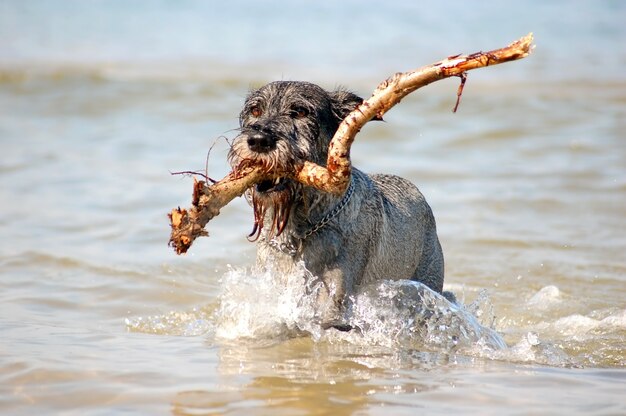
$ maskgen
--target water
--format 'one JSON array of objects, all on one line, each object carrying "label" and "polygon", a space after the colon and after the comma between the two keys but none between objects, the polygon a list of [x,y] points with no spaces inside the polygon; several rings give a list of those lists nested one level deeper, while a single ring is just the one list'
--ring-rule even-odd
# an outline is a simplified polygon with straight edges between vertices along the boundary
[{"label": "water", "polygon": [[[625,6],[619,1],[575,2],[457,2],[425,5],[409,2],[320,4],[234,1],[219,6],[206,2],[0,1],[0,231],[0,409],[3,414],[206,414],[404,414],[427,413],[623,414],[626,356],[626,160]],[[233,137],[239,108],[248,89],[274,79],[304,79],[332,88],[342,84],[365,96],[390,73],[421,66],[452,54],[502,46],[532,30],[538,47],[530,59],[470,73],[458,114],[451,114],[458,80],[445,80],[414,93],[386,116],[387,122],[365,126],[353,148],[354,163],[365,171],[397,173],[417,183],[434,210],[446,259],[446,289],[455,292],[462,305],[455,306],[415,283],[381,281],[355,297],[350,319],[360,330],[348,333],[321,330],[313,321],[308,292],[316,288],[295,277],[281,276],[289,285],[277,285],[273,274],[253,272],[254,246],[244,239],[252,225],[252,213],[243,200],[233,201],[209,226],[211,237],[197,241],[188,255],[178,258],[168,246],[167,211],[190,203],[191,179],[169,175],[170,171],[204,169],[207,150],[217,140],[209,160],[209,173],[218,178],[227,171],[225,137]]]}]

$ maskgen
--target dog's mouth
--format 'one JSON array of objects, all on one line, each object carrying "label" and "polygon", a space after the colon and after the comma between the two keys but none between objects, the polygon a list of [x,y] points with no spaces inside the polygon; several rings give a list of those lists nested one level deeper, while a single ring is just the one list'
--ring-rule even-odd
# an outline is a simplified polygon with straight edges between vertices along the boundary
[{"label": "dog's mouth", "polygon": [[281,192],[287,189],[288,179],[279,177],[271,180],[266,180],[258,183],[255,188],[256,192],[263,193]]}]

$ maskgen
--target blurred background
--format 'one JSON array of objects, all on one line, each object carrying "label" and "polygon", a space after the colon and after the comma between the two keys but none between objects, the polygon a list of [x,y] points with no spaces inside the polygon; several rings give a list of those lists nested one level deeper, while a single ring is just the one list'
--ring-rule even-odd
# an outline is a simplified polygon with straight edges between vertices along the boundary
[{"label": "blurred background", "polygon": [[[529,363],[623,368],[626,362],[623,344],[626,334],[626,77],[626,4],[621,1],[444,1],[440,2],[296,1],[20,1],[0,0],[0,292],[2,345],[0,353],[1,406],[15,411],[28,402],[49,411],[79,406],[157,406],[184,387],[220,384],[215,366],[226,358],[213,339],[174,337],[194,322],[200,326],[193,334],[202,335],[211,325],[224,274],[230,267],[251,267],[255,248],[245,237],[252,227],[252,212],[243,200],[233,201],[208,227],[212,237],[197,241],[187,256],[178,258],[167,245],[169,209],[190,204],[192,180],[169,172],[204,169],[208,148],[216,143],[208,160],[209,174],[217,179],[227,172],[225,139],[236,136],[238,113],[248,91],[272,80],[307,80],[330,90],[342,85],[367,98],[379,82],[396,72],[414,69],[452,55],[502,47],[532,31],[537,47],[529,59],[470,72],[458,113],[453,114],[458,79],[444,80],[414,93],[386,115],[386,122],[365,126],[353,146],[353,163],[366,172],[387,172],[407,177],[420,187],[434,211],[446,259],[446,285],[467,303],[486,288],[495,312],[495,327],[510,345],[518,345],[530,331],[564,351],[564,357],[526,356]],[[126,318],[168,315],[172,311],[186,313],[145,327],[125,325]],[[374,389],[396,376],[383,371],[369,377]],[[562,394],[557,384],[544,386],[545,394],[553,398]],[[434,388],[446,388],[450,381],[434,372]],[[569,405],[582,408],[585,394]],[[469,387],[458,397],[469,397],[476,393]],[[605,392],[613,385],[599,380]],[[490,402],[496,412],[502,402]]]}]

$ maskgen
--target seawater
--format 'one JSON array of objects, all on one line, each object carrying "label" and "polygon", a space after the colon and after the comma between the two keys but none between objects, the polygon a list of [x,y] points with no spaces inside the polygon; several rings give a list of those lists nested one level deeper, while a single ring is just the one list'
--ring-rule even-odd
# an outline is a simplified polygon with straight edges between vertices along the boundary
[{"label": "seawater", "polygon": [[[623,75],[626,8],[621,2],[449,2],[427,5],[398,1],[381,4],[357,2],[230,2],[219,5],[193,0],[174,3],[106,1],[5,1],[0,3],[0,312],[0,410],[4,414],[201,414],[405,414],[426,413],[625,414],[626,250],[626,81]],[[210,237],[196,241],[189,254],[178,258],[168,246],[167,211],[190,203],[192,179],[169,172],[206,169],[217,179],[227,172],[227,141],[236,134],[238,112],[249,89],[275,79],[305,79],[330,89],[343,85],[366,97],[385,77],[453,55],[503,46],[533,30],[537,47],[526,60],[470,72],[458,113],[452,114],[458,80],[444,80],[416,92],[387,114],[385,123],[369,123],[358,136],[352,151],[353,162],[364,171],[395,173],[416,182],[434,210],[446,260],[446,288],[460,300],[454,305],[415,282],[386,280],[361,289],[351,301],[349,317],[356,331],[323,331],[316,323],[310,293],[317,288],[301,274],[288,277],[254,270],[254,246],[244,238],[252,227],[252,212],[243,200],[232,201],[208,226]]]}]

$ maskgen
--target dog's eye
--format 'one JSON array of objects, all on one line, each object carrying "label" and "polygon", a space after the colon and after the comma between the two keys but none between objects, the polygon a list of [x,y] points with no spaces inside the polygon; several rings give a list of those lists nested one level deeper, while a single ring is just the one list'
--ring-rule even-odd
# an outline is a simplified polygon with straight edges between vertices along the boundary
[{"label": "dog's eye", "polygon": [[263,113],[260,107],[258,106],[253,106],[250,111],[251,115],[256,118],[260,117],[262,114]]},{"label": "dog's eye", "polygon": [[308,116],[309,115],[309,111],[305,108],[301,107],[296,107],[291,110],[291,117],[299,119],[304,118]]}]

